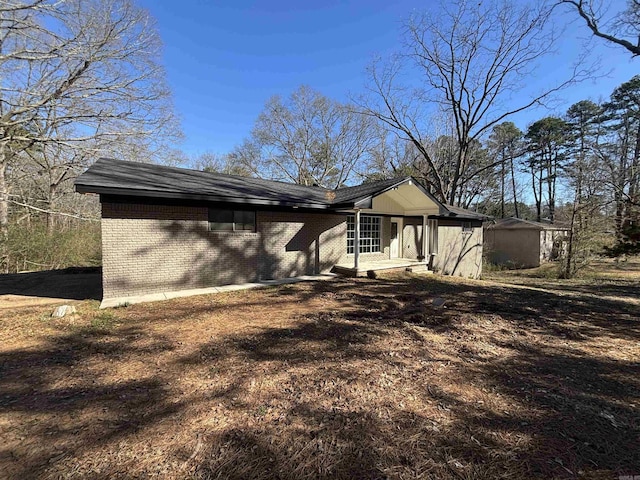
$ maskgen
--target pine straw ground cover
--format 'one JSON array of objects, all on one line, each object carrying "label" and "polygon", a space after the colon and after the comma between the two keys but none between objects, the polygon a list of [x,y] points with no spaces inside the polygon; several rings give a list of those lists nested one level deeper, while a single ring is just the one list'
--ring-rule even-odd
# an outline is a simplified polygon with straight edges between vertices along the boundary
[{"label": "pine straw ground cover", "polygon": [[[640,377],[640,309],[637,277],[627,278],[629,290],[617,288],[612,296],[601,282],[595,291],[587,292],[589,281],[556,291],[544,284],[516,286],[499,276],[490,282],[395,274],[376,279],[338,280],[189,298],[98,312],[96,302],[79,303],[77,317],[52,320],[49,306],[0,313],[0,478],[191,478],[195,479],[414,478],[463,479],[529,478],[615,478],[619,475],[640,475],[639,407]],[[434,307],[434,298],[445,299],[444,307]]]}]

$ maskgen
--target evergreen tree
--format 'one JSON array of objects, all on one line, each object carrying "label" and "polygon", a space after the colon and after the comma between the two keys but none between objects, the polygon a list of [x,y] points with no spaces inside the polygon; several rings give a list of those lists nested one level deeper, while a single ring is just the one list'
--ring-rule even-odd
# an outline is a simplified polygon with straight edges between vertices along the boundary
[{"label": "evergreen tree", "polygon": [[[500,188],[499,198],[500,204],[500,217],[505,219],[506,211],[505,205],[506,203],[507,190],[509,187],[514,211],[516,219],[520,217],[519,214],[516,181],[516,174],[514,166],[514,160],[523,154],[523,132],[512,122],[504,122],[494,127],[487,143],[489,151],[493,156],[495,160],[499,162],[498,168]],[[506,186],[507,181],[510,181],[510,187]]]},{"label": "evergreen tree", "polygon": [[532,176],[532,187],[536,204],[537,214],[537,221],[542,221],[542,211],[543,199],[546,194],[549,219],[552,223],[554,222],[558,174],[566,159],[567,125],[564,120],[557,117],[547,117],[533,123],[528,129],[526,134],[529,156],[527,163]]}]

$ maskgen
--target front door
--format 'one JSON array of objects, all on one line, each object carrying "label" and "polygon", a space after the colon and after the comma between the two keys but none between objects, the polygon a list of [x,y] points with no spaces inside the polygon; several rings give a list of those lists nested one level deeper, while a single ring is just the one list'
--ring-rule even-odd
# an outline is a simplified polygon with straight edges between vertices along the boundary
[{"label": "front door", "polygon": [[399,254],[399,243],[398,226],[398,222],[392,220],[391,224],[390,243],[390,258],[398,258]]}]

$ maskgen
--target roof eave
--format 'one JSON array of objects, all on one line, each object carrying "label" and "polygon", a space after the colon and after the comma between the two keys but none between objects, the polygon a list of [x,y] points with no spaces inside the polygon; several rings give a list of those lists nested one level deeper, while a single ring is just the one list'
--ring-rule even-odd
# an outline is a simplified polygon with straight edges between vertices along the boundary
[{"label": "roof eave", "polygon": [[454,214],[447,214],[443,215],[437,214],[439,215],[430,215],[427,217],[431,219],[448,220],[458,220],[465,221],[469,220],[482,222],[484,219],[480,217],[476,216],[469,216]]},{"label": "roof eave", "polygon": [[353,207],[353,208],[362,209],[368,209],[372,208],[373,204],[373,197],[376,195],[369,195],[371,196],[364,197],[359,200],[352,203]]},{"label": "roof eave", "polygon": [[326,210],[335,208],[334,206],[322,203],[314,203],[260,199],[251,198],[194,194],[188,193],[119,188],[107,187],[102,187],[77,183],[76,181],[75,186],[77,193],[94,193],[102,195],[109,195],[135,197],[150,198],[161,198],[185,200],[193,200],[209,202],[217,202],[246,205],[277,206],[307,208],[311,209]]}]

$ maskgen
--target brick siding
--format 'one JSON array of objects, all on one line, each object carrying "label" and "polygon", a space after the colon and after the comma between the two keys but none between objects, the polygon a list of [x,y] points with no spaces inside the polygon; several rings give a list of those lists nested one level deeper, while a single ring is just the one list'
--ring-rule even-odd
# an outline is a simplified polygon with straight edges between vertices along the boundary
[{"label": "brick siding", "polygon": [[198,207],[102,203],[103,279],[103,297],[109,298],[249,282],[267,279],[290,277],[327,271],[342,258],[346,257],[346,216],[332,214],[300,214],[292,212],[257,212],[257,232],[208,232],[208,207]]},{"label": "brick siding", "polygon": [[439,225],[438,234],[438,243],[439,253],[434,258],[434,268],[441,273],[445,275],[459,276],[470,278],[477,278],[481,275],[482,271],[483,231],[481,224],[478,221],[474,226],[472,233],[462,233],[462,224]]},{"label": "brick siding", "polygon": [[261,280],[293,277],[303,275],[310,275],[328,271],[346,254],[346,216],[331,214],[323,214],[279,212],[257,212],[257,229],[260,240],[260,248],[258,266]]},{"label": "brick siding", "polygon": [[422,257],[422,219],[410,218],[405,218],[404,222],[402,239],[403,243],[403,249],[402,254],[403,258],[418,259],[418,257]]},{"label": "brick siding", "polygon": [[[103,298],[112,298],[307,275],[329,271],[336,264],[353,262],[353,256],[346,253],[346,216],[334,214],[258,211],[256,215],[257,232],[208,232],[208,207],[154,205],[104,202],[102,206]],[[481,273],[482,228],[475,228],[472,235],[461,234],[461,226],[440,226],[439,231],[439,254],[435,259],[435,265],[442,273],[476,277]],[[421,254],[422,220],[405,218],[403,228],[401,257],[416,258]],[[361,261],[372,261],[389,258],[391,218],[382,217],[382,253],[361,254]]]}]

